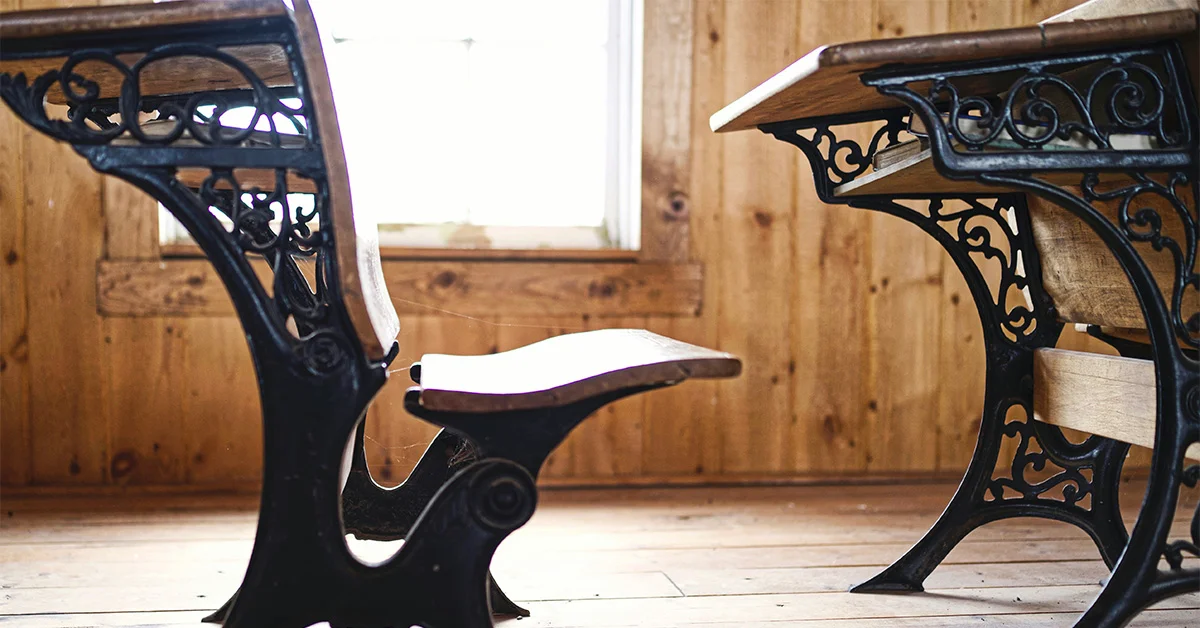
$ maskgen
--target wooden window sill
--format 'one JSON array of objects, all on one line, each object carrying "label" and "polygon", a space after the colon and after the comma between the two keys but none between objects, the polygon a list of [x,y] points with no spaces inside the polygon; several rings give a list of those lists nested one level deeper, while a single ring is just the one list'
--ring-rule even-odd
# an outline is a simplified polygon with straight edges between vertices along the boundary
[{"label": "wooden window sill", "polygon": [[[383,270],[396,310],[402,315],[452,315],[529,317],[585,314],[595,316],[699,316],[703,293],[703,266],[697,263],[574,260],[498,259],[453,260],[384,259]],[[97,267],[97,300],[99,313],[106,316],[234,316],[234,309],[217,274],[205,259],[167,259],[159,260],[103,260]],[[270,286],[271,272],[263,261],[253,263],[265,285]]]},{"label": "wooden window sill", "polygon": [[[635,262],[639,260],[639,251],[622,249],[473,249],[394,247],[380,247],[380,255],[383,260],[460,261],[486,260],[493,261],[518,261],[522,260],[543,261],[597,262],[611,263],[622,262]],[[162,244],[160,248],[162,258],[201,259],[205,257],[200,247],[192,243]]]}]

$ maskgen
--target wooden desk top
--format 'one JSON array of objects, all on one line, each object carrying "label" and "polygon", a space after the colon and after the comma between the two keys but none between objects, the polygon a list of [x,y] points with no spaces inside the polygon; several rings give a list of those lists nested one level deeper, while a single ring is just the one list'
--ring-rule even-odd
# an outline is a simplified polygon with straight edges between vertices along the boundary
[{"label": "wooden desk top", "polygon": [[[80,8],[66,8],[0,13],[0,40],[67,37],[111,33],[141,29],[216,23],[224,23],[288,16],[288,8],[279,0],[180,0],[162,3]],[[193,57],[175,57],[153,63],[141,74],[139,86],[144,97],[247,88],[248,84],[238,71],[224,64]],[[277,45],[247,45],[224,49],[243,62],[270,87],[291,86],[293,81],[285,52]],[[117,98],[124,78],[118,69],[104,63],[86,62],[79,66],[80,73],[97,85],[101,98]],[[50,57],[0,61],[0,73],[15,75],[21,72],[30,80],[49,71],[60,69],[66,59]],[[56,84],[47,93],[48,102],[66,105],[67,99]],[[126,64],[134,64],[142,55],[134,53],[117,55]]]},{"label": "wooden desk top", "polygon": [[178,1],[102,7],[68,8],[12,12],[5,12],[0,20],[0,39],[12,39],[42,37],[53,37],[141,28],[286,16],[288,8],[279,0],[178,0]]},{"label": "wooden desk top", "polygon": [[[1104,19],[1049,23],[1026,27],[976,32],[946,34],[849,43],[817,48],[710,117],[710,127],[717,132],[745,130],[773,122],[867,111],[899,106],[898,102],[862,84],[860,78],[863,73],[886,65],[968,61],[1026,56],[1046,52],[1067,52],[1080,49],[1173,39],[1197,31],[1197,12],[1187,9]],[[1008,85],[997,85],[994,91],[1001,92]]]}]

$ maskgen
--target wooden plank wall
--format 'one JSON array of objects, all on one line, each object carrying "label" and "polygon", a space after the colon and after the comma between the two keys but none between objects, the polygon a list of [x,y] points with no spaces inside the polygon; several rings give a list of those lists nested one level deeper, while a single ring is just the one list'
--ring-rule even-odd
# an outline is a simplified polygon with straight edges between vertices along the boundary
[{"label": "wooden plank wall", "polygon": [[[718,136],[707,130],[708,115],[817,45],[852,40],[1033,23],[1073,5],[1075,0],[693,0],[645,0],[692,10],[693,76],[661,78],[690,92],[690,258],[706,265],[703,314],[699,317],[477,317],[438,312],[404,317],[398,371],[369,413],[369,458],[383,481],[400,481],[435,430],[404,414],[401,401],[407,378],[401,369],[425,352],[476,353],[507,349],[563,332],[610,326],[642,327],[738,353],[748,360],[744,377],[732,382],[696,383],[618,403],[584,425],[553,457],[545,472],[550,481],[584,483],[727,481],[805,476],[957,472],[969,458],[978,419],[983,371],[979,326],[965,286],[946,255],[914,227],[890,217],[819,204],[800,152],[753,132]],[[69,149],[30,131],[0,107],[0,385],[0,481],[7,487],[186,485],[201,489],[255,486],[261,461],[258,404],[251,365],[237,321],[232,318],[106,318],[96,314],[95,269],[100,258],[153,259],[153,204],[119,182],[97,175]],[[0,0],[2,10],[90,4],[95,0]]]}]

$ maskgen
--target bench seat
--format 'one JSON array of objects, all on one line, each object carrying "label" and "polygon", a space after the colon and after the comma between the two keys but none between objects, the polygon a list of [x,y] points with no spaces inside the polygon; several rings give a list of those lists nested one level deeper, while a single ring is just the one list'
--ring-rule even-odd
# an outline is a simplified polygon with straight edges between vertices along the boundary
[{"label": "bench seat", "polygon": [[674,340],[645,330],[625,329],[606,329],[562,335],[502,353],[472,356],[425,354],[414,373],[420,384],[420,404],[426,410],[446,412],[497,412],[557,407],[617,390],[674,384],[689,378],[722,378],[737,376],[741,370],[740,360],[733,355]]}]

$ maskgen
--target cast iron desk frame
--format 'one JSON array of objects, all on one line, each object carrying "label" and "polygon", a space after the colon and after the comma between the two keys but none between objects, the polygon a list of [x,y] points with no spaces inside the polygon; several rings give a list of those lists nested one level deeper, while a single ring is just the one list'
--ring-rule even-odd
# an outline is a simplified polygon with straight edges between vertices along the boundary
[{"label": "cast iron desk frame", "polygon": [[[1187,316],[1181,305],[1183,292],[1200,290],[1196,266],[1198,221],[1194,199],[1189,207],[1178,191],[1188,186],[1197,199],[1197,107],[1179,44],[1171,42],[1121,49],[1040,56],[1014,60],[897,66],[864,73],[861,82],[904,104],[900,108],[762,124],[759,129],[801,149],[810,163],[821,201],[884,212],[912,222],[943,245],[967,281],[982,324],[986,350],[986,386],[982,420],[975,451],[960,486],[940,518],[916,545],[879,575],[851,589],[856,592],[921,591],[923,581],[968,532],[990,521],[1025,516],[1050,518],[1080,526],[1095,542],[1112,575],[1076,626],[1121,626],[1154,601],[1200,588],[1200,570],[1181,565],[1183,553],[1196,555],[1200,539],[1200,507],[1191,520],[1190,540],[1169,540],[1180,487],[1197,485],[1200,465],[1186,466],[1184,451],[1200,439],[1200,366],[1196,359],[1198,315]],[[1033,351],[1055,345],[1062,326],[1041,284],[1038,253],[1032,241],[1025,193],[1035,194],[1071,212],[1095,232],[1115,256],[1137,294],[1148,329],[1157,378],[1157,426],[1151,472],[1143,505],[1131,533],[1124,526],[1118,505],[1119,473],[1129,445],[1098,436],[1072,444],[1057,427],[1033,420]],[[942,177],[999,186],[995,195],[926,193],[838,196],[834,189],[865,173],[876,151],[898,142],[910,113],[925,123],[934,164]],[[1132,117],[1115,127],[1150,131],[1158,142],[1157,150],[1112,151],[1107,131],[1097,126],[1087,111],[1098,104]],[[1012,76],[1010,94],[1028,93],[1034,108],[1015,112],[1013,102],[991,94],[959,94],[957,79],[985,74]],[[1173,295],[1163,294],[1134,243],[1149,243],[1156,254],[1174,257]],[[1086,92],[1056,80],[1056,67],[1100,66]],[[1043,150],[1043,143],[1059,132],[1082,134],[1101,148],[1093,150]],[[837,137],[837,128],[867,122],[884,123],[867,145]],[[1077,173],[1082,195],[1036,177],[1045,172]],[[974,256],[1001,262],[1000,289],[994,294]],[[1165,216],[1136,204],[1142,193],[1167,199],[1176,216]],[[1060,110],[1059,103],[1036,97],[1039,88],[1064,89],[1076,111]],[[1097,190],[1100,172],[1125,172],[1129,180],[1116,190]],[[982,112],[982,131],[963,131],[955,121],[966,111]],[[1092,206],[1093,201],[1121,201],[1118,225]],[[1161,232],[1163,219],[1181,221],[1186,241],[1178,242]],[[1003,130],[1020,145],[1015,149],[987,150]],[[1054,130],[1043,137],[1015,123],[1031,118]],[[1018,439],[1013,460],[999,459],[1005,437]],[[1057,470],[1041,481],[1026,478],[1027,470]],[[1011,300],[1010,287],[1025,292],[1027,299]],[[1007,242],[992,242],[998,230]],[[1008,417],[1018,407],[1023,418]],[[990,231],[979,220],[992,221]],[[1158,568],[1162,557],[1170,568]]]},{"label": "cast iron desk frame", "polygon": [[[0,96],[20,118],[46,135],[71,144],[98,171],[127,180],[160,202],[187,228],[223,280],[245,332],[256,371],[264,421],[264,474],[259,522],[250,563],[238,594],[210,619],[232,628],[298,628],[327,620],[334,626],[492,626],[491,609],[523,613],[493,586],[488,570],[496,546],[531,517],[538,498],[534,480],[548,455],[576,425],[604,404],[670,383],[626,387],[553,408],[485,413],[430,411],[421,405],[419,388],[410,389],[404,401],[409,412],[445,428],[404,490],[387,492],[370,482],[362,455],[361,425],[368,405],[385,382],[397,345],[381,360],[368,356],[348,315],[335,254],[326,151],[317,128],[322,122],[313,98],[296,23],[286,10],[272,16],[6,39],[0,60],[16,62],[65,57],[63,65],[35,77],[0,73]],[[141,75],[150,64],[178,58],[202,59],[237,73],[248,87],[170,96],[142,95]],[[285,52],[292,86],[271,86],[225,47],[277,46]],[[347,530],[365,536],[407,539],[399,553],[382,563],[368,566],[353,556],[343,540]],[[121,75],[120,96],[104,95],[87,75],[98,64]],[[245,129],[220,125],[221,113],[238,106],[254,107],[254,119]],[[343,512],[341,480],[343,454],[357,430],[359,436]],[[48,91],[59,88],[71,105],[66,120],[55,118],[45,102]],[[249,256],[264,258],[274,271],[270,294],[249,263]],[[299,182],[313,191],[313,208],[293,204],[287,192]],[[264,172],[274,184],[265,190],[242,183],[246,171]],[[138,117],[153,113],[167,125],[154,134],[146,133]],[[179,179],[183,168],[206,171],[199,187]],[[315,281],[305,277],[295,259],[315,259]],[[451,461],[447,451],[471,442],[469,456]],[[382,496],[406,516],[368,504]],[[279,132],[286,119],[295,133]],[[250,138],[259,122],[269,127]]]}]

